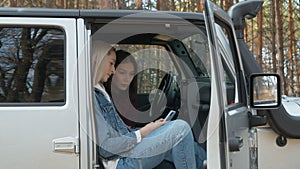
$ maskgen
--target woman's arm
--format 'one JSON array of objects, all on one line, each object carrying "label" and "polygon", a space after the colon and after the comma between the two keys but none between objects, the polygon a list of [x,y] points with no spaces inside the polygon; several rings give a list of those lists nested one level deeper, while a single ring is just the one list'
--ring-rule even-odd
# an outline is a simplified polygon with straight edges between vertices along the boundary
[{"label": "woman's arm", "polygon": [[[106,159],[114,159],[130,150],[135,147],[135,145],[139,143],[143,137],[144,137],[161,126],[167,123],[162,119],[150,123],[145,126],[138,131],[129,131],[125,124],[124,124],[119,116],[113,116],[118,113],[113,111],[115,109],[100,107],[100,101],[103,97],[100,95],[95,95],[95,99],[94,110],[96,123],[97,141],[99,149],[99,152],[102,157]],[[107,116],[107,121],[103,116]],[[142,137],[139,137],[139,133],[140,135]]]},{"label": "woman's arm", "polygon": [[136,136],[135,131],[132,131],[127,133],[123,135],[123,134],[118,132],[114,129],[107,122],[102,115],[99,108],[96,108],[100,105],[96,104],[95,105],[95,117],[96,123],[97,139],[97,143],[99,148],[99,152],[102,157],[106,159],[115,159],[122,154],[130,150],[137,144],[137,140]]},{"label": "woman's arm", "polygon": [[169,122],[162,120],[164,119],[159,119],[154,122],[151,122],[146,125],[140,129],[140,131],[142,138],[146,136],[153,131],[165,124]]}]

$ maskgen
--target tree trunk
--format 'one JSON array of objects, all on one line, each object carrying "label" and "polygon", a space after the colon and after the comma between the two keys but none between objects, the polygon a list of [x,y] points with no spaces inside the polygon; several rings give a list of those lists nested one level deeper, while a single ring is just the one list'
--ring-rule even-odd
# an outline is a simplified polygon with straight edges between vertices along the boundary
[{"label": "tree trunk", "polygon": [[257,20],[258,28],[256,42],[257,45],[256,50],[256,58],[257,56],[256,61],[257,59],[258,63],[263,70],[264,70],[262,59],[262,46],[263,48],[262,42],[262,38],[263,26],[262,28],[263,21],[262,10],[258,13]]},{"label": "tree trunk", "polygon": [[80,9],[81,8],[80,4],[81,6],[80,1],[81,0],[76,0],[76,9]]},{"label": "tree trunk", "polygon": [[24,0],[18,0],[17,2],[17,6],[20,7],[24,6]]},{"label": "tree trunk", "polygon": [[98,1],[99,3],[99,9],[113,9],[113,0],[100,0]]},{"label": "tree trunk", "polygon": [[203,0],[199,0],[197,1],[198,3],[198,12],[203,12]]},{"label": "tree trunk", "polygon": [[[51,57],[48,57],[55,52],[52,52],[56,50],[48,44],[43,47],[43,52],[39,58],[38,57],[38,61],[34,69],[34,78],[32,88],[32,92],[29,99],[30,102],[40,102],[41,100],[45,85],[44,86],[47,75],[46,77],[46,73],[47,69],[46,68],[49,62]],[[40,29],[36,29],[32,39],[32,48],[35,49],[37,44],[44,38],[47,33],[47,30],[45,29],[44,28],[41,32]],[[62,46],[63,46],[63,44],[59,45]],[[38,33],[39,31],[39,35]]]},{"label": "tree trunk", "polygon": [[16,0],[10,0],[10,7],[16,7],[17,5],[18,4],[14,1]]},{"label": "tree trunk", "polygon": [[282,82],[283,90],[283,94],[287,94],[287,85],[286,81],[287,81],[286,77],[284,73],[284,68],[285,64],[284,62],[285,60],[283,50],[283,25],[281,13],[282,9],[281,4],[281,0],[275,0],[275,6],[276,16],[277,34],[277,45],[279,69],[278,72],[282,79],[283,79]]},{"label": "tree trunk", "polygon": [[[46,68],[49,62],[49,60],[45,56],[48,54],[44,52],[40,58],[39,59],[37,64],[35,68],[34,78],[34,82],[32,87],[32,91],[33,91],[31,95],[30,100],[32,102],[40,102],[41,100],[44,89],[46,77],[47,77],[46,74],[47,69]],[[50,51],[44,50],[48,52]]]},{"label": "tree trunk", "polygon": [[[296,73],[297,73],[296,76],[296,81],[297,91],[296,90],[297,94],[298,98],[300,95],[300,65],[299,67],[300,63],[299,56],[297,56],[296,58],[295,56]],[[296,43],[294,43],[294,49],[295,49],[297,48]]]},{"label": "tree trunk", "polygon": [[233,4],[233,0],[226,0],[225,3],[225,10],[227,11]]},{"label": "tree trunk", "polygon": [[[295,56],[296,74],[297,72],[296,77],[297,93],[298,98],[300,95],[300,60],[299,56],[300,57],[298,53],[300,48],[299,44],[295,41],[294,46],[295,52]],[[295,8],[295,13],[298,14],[300,13],[300,3],[298,3],[296,9]],[[297,39],[299,39],[299,35],[298,34]],[[298,19],[298,24],[295,25],[299,25],[299,21]]]},{"label": "tree trunk", "polygon": [[246,21],[244,31],[244,39],[247,44],[248,42],[248,25]]},{"label": "tree trunk", "polygon": [[290,83],[291,94],[293,94],[295,93],[294,80],[294,72],[295,74],[294,67],[295,64],[294,59],[294,50],[295,32],[294,26],[293,11],[293,4],[292,0],[289,0],[289,30],[290,34],[289,45],[289,53],[288,51],[289,59],[289,71],[288,71],[290,75],[290,80],[289,85]]},{"label": "tree trunk", "polygon": [[157,0],[157,10],[159,10],[164,11],[169,10],[168,5],[169,1],[167,0]]},{"label": "tree trunk", "polygon": [[254,40],[253,42],[254,36],[254,22],[252,18],[251,22],[251,26],[250,31],[251,31],[250,35],[251,39],[251,46],[250,44],[251,48],[251,52],[254,52]]},{"label": "tree trunk", "polygon": [[196,8],[195,4],[194,4],[193,0],[190,0],[191,6],[190,4],[191,8],[191,11],[194,12],[195,12]]},{"label": "tree trunk", "polygon": [[75,0],[69,0],[69,8],[73,9],[75,4],[74,1]]},{"label": "tree trunk", "polygon": [[55,6],[55,1],[51,0],[46,0],[45,5],[46,8],[54,8]]},{"label": "tree trunk", "polygon": [[272,69],[275,74],[277,71],[277,65],[276,52],[277,54],[276,49],[276,18],[275,7],[275,3],[274,1],[276,0],[272,0],[271,3],[271,12],[272,16],[271,27],[271,44],[272,60]]},{"label": "tree trunk", "polygon": [[142,10],[143,9],[142,4],[142,0],[135,0],[135,3],[138,10]]},{"label": "tree trunk", "polygon": [[120,9],[127,9],[126,3],[125,0],[119,0],[119,5]]},{"label": "tree trunk", "polygon": [[58,7],[61,8],[65,8],[64,1],[65,0],[57,0]]},{"label": "tree trunk", "polygon": [[172,11],[176,11],[175,1],[173,0],[171,0],[171,9]]},{"label": "tree trunk", "polygon": [[85,6],[82,8],[87,9],[89,8],[89,1],[88,0],[84,0],[83,5]]},{"label": "tree trunk", "polygon": [[220,0],[220,8],[223,9],[224,9],[224,0]]},{"label": "tree trunk", "polygon": [[10,102],[19,102],[19,101],[23,102],[26,97],[27,91],[25,87],[26,85],[27,77],[30,67],[32,63],[33,51],[31,41],[31,33],[30,28],[24,28],[22,32],[21,43],[21,50],[22,56],[19,56],[19,61],[16,66],[15,71],[13,76],[14,80],[13,79],[14,84],[12,88],[10,90],[8,94],[7,101]]},{"label": "tree trunk", "polygon": [[160,2],[161,1],[157,0],[156,9],[159,10],[160,10],[161,6],[160,8]]},{"label": "tree trunk", "polygon": [[[300,95],[300,60],[299,56],[300,57],[298,52],[299,52],[300,47],[298,43],[297,44],[295,40],[294,44],[295,60],[296,77],[296,81],[297,91],[296,91],[298,98]],[[297,4],[296,10],[294,7],[295,11],[295,13],[298,14],[300,13],[300,7],[299,9],[300,4]],[[299,25],[299,21],[298,19],[298,24],[294,24],[296,25]],[[298,34],[297,39],[299,39],[299,35]]]}]

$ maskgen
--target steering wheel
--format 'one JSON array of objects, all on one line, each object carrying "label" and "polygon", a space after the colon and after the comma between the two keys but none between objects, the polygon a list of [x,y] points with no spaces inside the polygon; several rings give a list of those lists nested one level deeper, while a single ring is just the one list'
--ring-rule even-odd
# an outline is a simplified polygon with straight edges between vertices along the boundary
[{"label": "steering wheel", "polygon": [[178,110],[180,107],[181,102],[180,99],[180,89],[177,82],[177,76],[170,72],[170,73],[165,74],[154,96],[153,103],[152,101],[150,113],[152,113],[152,117],[154,114],[154,117],[163,118],[167,115],[170,110],[175,110],[176,114],[173,118],[173,119],[177,117],[178,115]]}]

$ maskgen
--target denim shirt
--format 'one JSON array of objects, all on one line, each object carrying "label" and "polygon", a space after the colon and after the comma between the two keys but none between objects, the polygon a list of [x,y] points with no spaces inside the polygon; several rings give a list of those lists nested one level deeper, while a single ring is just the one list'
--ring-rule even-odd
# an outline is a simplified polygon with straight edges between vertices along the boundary
[{"label": "denim shirt", "polygon": [[129,156],[132,149],[138,144],[135,132],[130,130],[121,119],[112,103],[106,99],[102,92],[97,89],[95,89],[94,93],[94,97],[95,101],[94,106],[95,119],[96,129],[97,138],[100,156],[106,160],[114,160],[122,157],[123,156]]}]

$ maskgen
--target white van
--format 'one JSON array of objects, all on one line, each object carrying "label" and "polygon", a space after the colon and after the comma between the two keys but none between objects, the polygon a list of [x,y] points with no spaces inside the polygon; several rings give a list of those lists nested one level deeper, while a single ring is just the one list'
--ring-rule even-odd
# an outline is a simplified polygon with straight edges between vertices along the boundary
[{"label": "white van", "polygon": [[[206,0],[204,14],[160,11],[94,10],[78,10],[19,8],[0,8],[0,15],[0,169],[89,169],[100,168],[95,142],[95,131],[100,129],[94,128],[92,75],[91,66],[91,45],[95,39],[101,40],[113,44],[115,48],[128,51],[136,58],[139,67],[138,80],[137,111],[146,112],[145,120],[138,122],[142,125],[164,115],[168,109],[176,109],[178,118],[184,119],[191,125],[195,138],[207,152],[206,169],[266,169],[299,168],[300,164],[298,157],[300,146],[300,117],[289,114],[281,103],[280,86],[280,77],[275,74],[263,74],[243,41],[243,30],[246,17],[255,17],[263,2],[259,0],[243,1],[232,7],[227,14],[213,4]],[[166,102],[162,111],[151,111],[157,103],[153,98],[157,91],[163,91]],[[173,165],[165,162],[156,168],[173,169]]]}]

